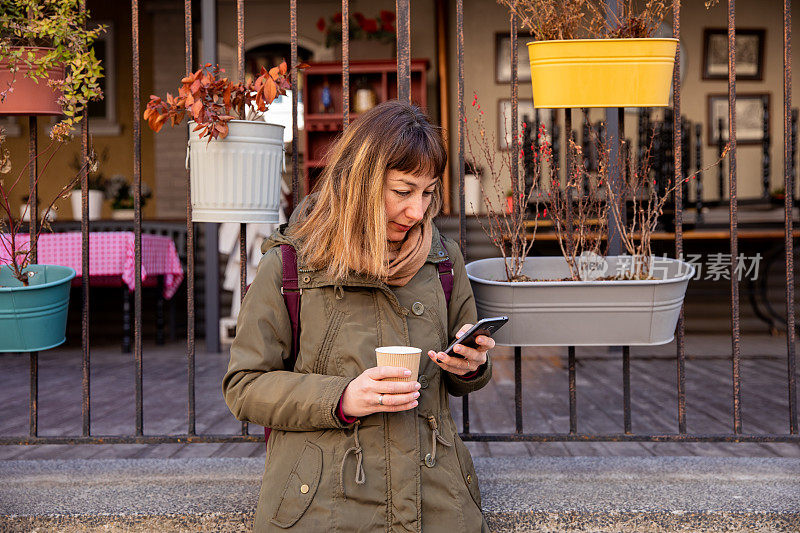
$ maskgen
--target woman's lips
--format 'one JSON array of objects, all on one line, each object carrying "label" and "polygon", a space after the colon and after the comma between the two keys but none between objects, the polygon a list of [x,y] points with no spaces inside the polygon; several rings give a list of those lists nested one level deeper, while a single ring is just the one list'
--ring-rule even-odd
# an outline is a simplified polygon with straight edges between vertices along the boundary
[{"label": "woman's lips", "polygon": [[395,222],[391,222],[401,231],[406,232],[410,230],[411,228],[411,226],[406,226],[399,224]]}]

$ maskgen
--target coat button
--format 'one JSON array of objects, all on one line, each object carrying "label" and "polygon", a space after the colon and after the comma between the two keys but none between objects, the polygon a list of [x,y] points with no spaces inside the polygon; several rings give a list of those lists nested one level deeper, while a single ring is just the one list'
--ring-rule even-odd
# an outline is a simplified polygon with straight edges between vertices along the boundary
[{"label": "coat button", "polygon": [[412,306],[412,311],[415,315],[419,316],[423,314],[425,309],[424,305],[420,302],[415,302]]},{"label": "coat button", "polygon": [[467,477],[467,483],[470,484],[471,484],[471,475],[468,474]]},{"label": "coat button", "polygon": [[423,375],[419,376],[418,381],[420,383],[420,387],[421,389],[425,389],[427,388],[429,383],[428,380],[427,376]]},{"label": "coat button", "polygon": [[302,279],[303,282],[306,283],[310,282],[310,276],[308,275],[304,275]]},{"label": "coat button", "polygon": [[309,491],[309,487],[307,484],[303,484],[300,488],[300,492],[303,494],[307,494]]},{"label": "coat button", "polygon": [[430,468],[431,468],[435,465],[436,461],[435,460],[429,452],[425,457],[425,465]]},{"label": "coat button", "polygon": [[438,254],[439,257],[443,257],[445,254],[445,252],[443,251],[439,251]]}]

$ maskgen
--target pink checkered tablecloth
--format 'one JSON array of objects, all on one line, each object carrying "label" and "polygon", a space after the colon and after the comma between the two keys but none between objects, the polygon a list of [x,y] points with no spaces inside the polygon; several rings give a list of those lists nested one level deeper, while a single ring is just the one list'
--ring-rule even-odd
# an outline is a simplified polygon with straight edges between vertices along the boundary
[{"label": "pink checkered tablecloth", "polygon": [[[134,232],[91,232],[89,238],[89,277],[120,277],[132,292],[135,288],[135,267]],[[169,237],[146,234],[142,234],[142,260],[141,275],[143,284],[162,274],[164,278],[163,296],[168,300],[174,295],[184,278],[184,274],[174,242]],[[38,243],[38,263],[68,266],[74,268],[79,278],[82,274],[82,243],[80,231],[65,233],[41,233]],[[8,263],[10,242],[8,234],[0,234],[0,264]],[[28,234],[17,236],[17,249],[28,249]]]}]

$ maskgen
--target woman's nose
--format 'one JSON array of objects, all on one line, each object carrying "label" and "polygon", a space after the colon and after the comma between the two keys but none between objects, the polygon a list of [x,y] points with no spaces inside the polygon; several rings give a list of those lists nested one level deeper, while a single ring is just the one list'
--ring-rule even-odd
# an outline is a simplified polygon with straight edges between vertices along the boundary
[{"label": "woman's nose", "polygon": [[406,211],[406,216],[410,219],[416,222],[422,219],[424,214],[424,210],[423,199],[413,201]]}]

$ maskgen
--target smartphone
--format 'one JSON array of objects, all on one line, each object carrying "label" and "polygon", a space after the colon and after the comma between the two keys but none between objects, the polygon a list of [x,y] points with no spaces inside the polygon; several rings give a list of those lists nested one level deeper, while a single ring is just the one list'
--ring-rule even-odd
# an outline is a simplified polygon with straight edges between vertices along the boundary
[{"label": "smartphone", "polygon": [[447,355],[452,357],[463,358],[463,356],[453,351],[454,345],[459,344],[474,348],[479,347],[475,340],[478,335],[491,336],[505,324],[508,320],[508,316],[500,316],[481,319],[465,333],[455,340],[445,351]]}]

